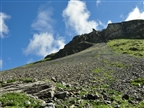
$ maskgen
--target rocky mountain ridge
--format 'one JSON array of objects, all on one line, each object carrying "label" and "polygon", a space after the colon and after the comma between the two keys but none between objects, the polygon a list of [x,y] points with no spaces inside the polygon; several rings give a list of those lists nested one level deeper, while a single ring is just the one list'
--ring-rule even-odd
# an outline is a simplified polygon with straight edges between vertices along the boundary
[{"label": "rocky mountain ridge", "polygon": [[65,45],[65,47],[57,52],[58,53],[48,55],[44,58],[49,58],[54,59],[59,58],[76,53],[86,49],[92,46],[96,43],[106,42],[113,39],[120,39],[124,38],[131,39],[144,39],[144,20],[134,20],[130,21],[117,23],[114,23],[108,24],[107,28],[102,30],[103,31],[98,31],[94,29],[93,30],[93,31],[87,34],[78,35],[73,38],[69,43]]}]

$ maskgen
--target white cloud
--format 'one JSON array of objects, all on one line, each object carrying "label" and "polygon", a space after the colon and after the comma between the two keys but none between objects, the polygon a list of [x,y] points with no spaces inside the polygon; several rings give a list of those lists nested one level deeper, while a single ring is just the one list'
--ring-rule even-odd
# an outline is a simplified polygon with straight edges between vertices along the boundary
[{"label": "white cloud", "polygon": [[144,19],[144,12],[141,12],[138,7],[135,7],[128,15],[126,19],[126,21],[137,19]]},{"label": "white cloud", "polygon": [[108,27],[106,26],[108,25],[104,23],[99,20],[98,22],[100,27],[101,26],[104,28]]},{"label": "white cloud", "polygon": [[4,13],[0,12],[0,37],[3,38],[4,38],[4,34],[8,34],[9,30],[6,24],[5,25],[5,20],[10,18],[10,16]]},{"label": "white cloud", "polygon": [[112,23],[111,19],[110,21],[109,19],[107,23],[108,24]]},{"label": "white cloud", "polygon": [[[109,24],[113,22],[110,20],[107,21],[107,23],[103,23],[102,21],[98,20],[98,23],[99,27],[98,25],[99,29],[101,29],[106,28],[108,25]],[[101,26],[101,27],[100,28],[100,26]]]},{"label": "white cloud", "polygon": [[0,69],[2,69],[2,66],[3,62],[0,58]]},{"label": "white cloud", "polygon": [[94,28],[96,29],[98,25],[94,20],[89,21],[91,20],[89,20],[90,14],[90,12],[88,11],[85,3],[79,0],[75,1],[76,0],[70,0],[68,3],[67,7],[66,8],[63,12],[64,21],[65,21],[67,27],[69,27],[73,28],[74,31],[78,34],[82,34],[87,32],[91,32],[93,27]]},{"label": "white cloud", "polygon": [[96,5],[98,6],[100,4],[101,0],[96,0]]},{"label": "white cloud", "polygon": [[51,17],[52,16],[52,12],[50,8],[49,10],[47,9],[43,10],[40,10],[38,13],[38,15],[36,19],[31,26],[32,26],[33,29],[38,31],[41,32],[48,32],[46,31],[52,32],[53,30],[52,23],[53,25],[54,21]]},{"label": "white cloud", "polygon": [[60,38],[56,39],[54,39],[53,34],[46,32],[45,33],[35,34],[34,34],[32,39],[31,39],[29,44],[26,50],[25,51],[26,54],[35,54],[35,55],[44,57],[48,54],[54,53],[58,51],[60,49],[64,47],[65,43],[64,44],[64,39]]},{"label": "white cloud", "polygon": [[28,45],[26,49],[24,49],[24,53],[27,55],[29,54],[33,54],[35,55],[44,57],[49,54],[57,52],[58,50],[63,48],[65,44],[64,41],[64,39],[59,36],[58,38],[54,38],[53,32],[53,28],[52,26],[55,21],[51,18],[52,12],[50,8],[50,10],[46,9],[45,9],[38,11],[38,15],[36,19],[32,25],[31,25],[33,29],[37,31],[39,33],[34,33],[32,39],[30,39],[30,43]]}]

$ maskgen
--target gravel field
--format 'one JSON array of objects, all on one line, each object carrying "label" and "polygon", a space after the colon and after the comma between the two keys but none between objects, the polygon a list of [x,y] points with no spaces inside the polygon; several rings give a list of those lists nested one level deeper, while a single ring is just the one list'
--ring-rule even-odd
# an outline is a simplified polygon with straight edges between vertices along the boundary
[{"label": "gravel field", "polygon": [[86,86],[100,86],[104,85],[104,84],[113,89],[122,92],[127,93],[131,95],[144,96],[144,85],[136,86],[135,86],[131,84],[131,80],[144,77],[144,57],[142,58],[138,58],[123,54],[119,54],[115,52],[111,51],[113,50],[107,46],[106,43],[98,43],[100,44],[96,44],[88,49],[72,55],[58,59],[35,64],[31,65],[27,65],[13,69],[4,71],[0,73],[0,80],[6,80],[16,78],[36,78],[40,80],[46,79],[50,79],[54,76],[58,82],[64,81],[65,82],[73,85]]}]

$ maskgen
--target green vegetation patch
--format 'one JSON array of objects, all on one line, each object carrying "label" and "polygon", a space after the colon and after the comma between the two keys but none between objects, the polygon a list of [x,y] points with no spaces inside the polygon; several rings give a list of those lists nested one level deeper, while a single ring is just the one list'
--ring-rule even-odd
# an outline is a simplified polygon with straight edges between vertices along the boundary
[{"label": "green vegetation patch", "polygon": [[18,80],[21,81],[24,83],[28,83],[33,82],[33,79],[31,78],[23,78]]},{"label": "green vegetation patch", "polygon": [[0,86],[5,86],[5,84],[17,82],[15,81],[22,81],[24,83],[28,83],[33,82],[35,81],[31,78],[23,78],[19,79],[13,78],[15,79],[11,79],[4,81],[0,81]]},{"label": "green vegetation patch", "polygon": [[102,68],[97,68],[93,70],[94,76],[93,77],[95,78],[90,81],[93,83],[97,83],[98,85],[97,86],[102,84],[106,85],[104,83],[108,81],[111,82],[115,81],[115,78],[113,76],[113,70],[110,70]]},{"label": "green vegetation patch", "polygon": [[27,64],[25,65],[28,66],[32,66],[34,64],[40,63],[52,60],[52,59],[55,54],[56,53],[53,53],[48,56],[48,57],[38,61]]},{"label": "green vegetation patch", "polygon": [[67,87],[65,86],[60,83],[56,83],[56,87],[60,88],[64,88],[63,89]]},{"label": "green vegetation patch", "polygon": [[[29,97],[25,94],[13,92],[12,93],[8,93],[4,94],[1,96],[0,95],[0,100],[2,103],[2,107],[16,108],[29,106],[31,108],[39,108],[41,104],[41,102],[32,98]],[[26,103],[29,102],[29,105]]]},{"label": "green vegetation patch", "polygon": [[111,47],[114,51],[119,52],[123,54],[127,54],[138,57],[143,57],[144,55],[144,40],[142,39],[114,39],[116,40],[111,40],[106,44]]},{"label": "green vegetation patch", "polygon": [[101,73],[103,70],[99,68],[96,68],[96,70],[95,68],[93,72],[96,73]]},{"label": "green vegetation patch", "polygon": [[114,62],[106,60],[102,60],[101,62],[102,62],[109,66],[114,66],[120,68],[125,68],[129,66],[129,64],[125,64],[121,62]]},{"label": "green vegetation patch", "polygon": [[9,83],[16,82],[18,80],[16,79],[10,79],[12,80],[8,80],[5,82]]},{"label": "green vegetation patch", "polygon": [[51,58],[45,58],[45,59],[34,62],[24,65],[27,66],[31,66],[35,64],[45,62],[51,60]]},{"label": "green vegetation patch", "polygon": [[138,86],[140,84],[144,84],[144,78],[137,78],[139,79],[132,80],[131,83],[136,86]]},{"label": "green vegetation patch", "polygon": [[111,62],[109,65],[121,68],[124,68],[128,66],[128,64],[124,64],[120,62]]}]

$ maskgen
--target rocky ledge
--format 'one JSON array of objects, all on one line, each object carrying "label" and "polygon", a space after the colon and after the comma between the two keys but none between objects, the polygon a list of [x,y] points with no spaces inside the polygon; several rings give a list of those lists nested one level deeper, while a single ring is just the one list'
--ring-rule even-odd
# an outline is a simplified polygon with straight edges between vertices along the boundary
[{"label": "rocky ledge", "polygon": [[58,51],[57,53],[48,55],[45,58],[55,59],[63,57],[69,55],[74,54],[92,46],[96,43],[106,42],[113,39],[124,39],[122,38],[129,39],[144,39],[144,20],[134,20],[130,21],[117,23],[108,24],[107,28],[102,30],[103,31],[96,31],[94,28],[93,31],[87,34],[84,34],[76,36],[67,44],[66,44],[64,48]]},{"label": "rocky ledge", "polygon": [[[137,96],[132,98],[129,94],[122,94],[111,89],[101,88],[97,88],[89,86],[79,86],[79,84],[75,84],[75,85],[68,84],[62,81],[60,82],[56,82],[56,80],[53,76],[51,80],[39,81],[36,80],[36,79],[31,82],[24,83],[20,81],[11,82],[11,83],[4,83],[0,89],[0,94],[10,93],[11,92],[15,92],[26,93],[29,98],[32,98],[41,102],[41,106],[38,107],[41,108],[86,108],[94,108],[94,106],[97,108],[98,106],[103,106],[104,108],[110,106],[114,108],[120,108],[124,105],[121,103],[125,102],[126,103],[127,102],[131,105],[123,104],[127,107],[134,106],[136,107],[137,104],[141,102],[142,104],[143,100],[143,97],[139,97]],[[30,105],[26,105],[30,107],[31,102],[28,100],[26,100],[25,103],[26,103]],[[1,108],[5,108],[3,104],[1,102],[0,105]],[[144,85],[141,85],[142,89],[143,89]]]}]

